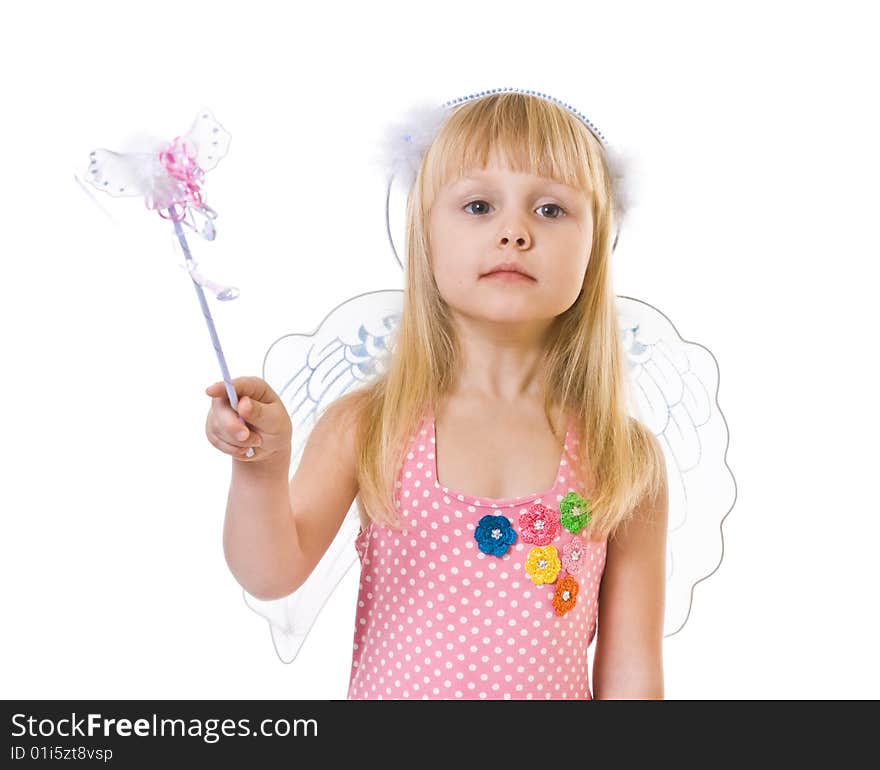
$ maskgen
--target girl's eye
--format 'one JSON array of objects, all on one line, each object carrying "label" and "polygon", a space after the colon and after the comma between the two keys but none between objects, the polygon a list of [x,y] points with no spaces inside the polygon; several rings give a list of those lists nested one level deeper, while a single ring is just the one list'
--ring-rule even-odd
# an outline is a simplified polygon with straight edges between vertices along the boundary
[{"label": "girl's eye", "polygon": [[468,207],[478,204],[487,205],[485,201],[475,200],[465,205],[464,210],[467,211]]},{"label": "girl's eye", "polygon": [[561,216],[564,216],[564,211],[560,205],[550,203],[552,204],[545,204],[541,206],[538,210],[547,208],[556,209],[559,211],[559,215],[548,217],[552,219],[557,218],[561,218]]},{"label": "girl's eye", "polygon": [[[555,219],[560,218],[565,215],[564,210],[560,205],[550,203],[552,204],[544,204],[535,210],[540,210],[549,208],[558,210],[558,214],[554,216],[544,217],[543,218]],[[475,200],[465,205],[463,209],[467,210],[467,208],[476,204],[488,205],[485,201],[479,200]]]}]

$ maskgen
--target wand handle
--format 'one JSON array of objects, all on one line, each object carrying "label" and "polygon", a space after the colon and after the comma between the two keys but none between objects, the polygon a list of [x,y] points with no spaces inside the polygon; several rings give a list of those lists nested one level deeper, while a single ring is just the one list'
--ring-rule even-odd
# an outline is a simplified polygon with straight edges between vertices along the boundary
[{"label": "wand handle", "polygon": [[[204,317],[206,321],[216,355],[220,366],[228,397],[233,409],[238,413],[238,398],[231,381],[228,369],[211,314],[202,287],[193,279],[194,285]],[[193,262],[187,241],[179,220],[171,215],[177,237],[187,261]],[[249,447],[246,454],[247,457],[253,457],[254,453],[253,448]],[[242,425],[247,427],[243,419],[239,414],[238,418]],[[169,209],[169,214],[174,213]]]}]

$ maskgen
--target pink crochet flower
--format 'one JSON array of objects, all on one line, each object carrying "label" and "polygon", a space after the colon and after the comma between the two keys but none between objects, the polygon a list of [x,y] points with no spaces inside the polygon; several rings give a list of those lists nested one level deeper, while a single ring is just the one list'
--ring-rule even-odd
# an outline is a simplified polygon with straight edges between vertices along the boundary
[{"label": "pink crochet flower", "polygon": [[585,541],[577,536],[573,536],[571,540],[563,547],[562,564],[568,573],[573,574],[579,574],[585,564],[587,551]]},{"label": "pink crochet flower", "polygon": [[560,529],[558,511],[536,502],[529,506],[528,510],[520,515],[518,522],[519,533],[523,541],[535,545],[543,546],[549,544],[556,537]]}]

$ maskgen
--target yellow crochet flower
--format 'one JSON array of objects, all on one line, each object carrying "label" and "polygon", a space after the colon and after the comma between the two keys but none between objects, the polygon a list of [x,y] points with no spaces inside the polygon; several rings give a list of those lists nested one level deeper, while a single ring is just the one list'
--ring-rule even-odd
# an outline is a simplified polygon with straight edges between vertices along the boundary
[{"label": "yellow crochet flower", "polygon": [[526,560],[525,569],[533,582],[537,585],[554,582],[561,568],[561,562],[556,547],[552,545],[547,546],[536,546],[531,549]]}]

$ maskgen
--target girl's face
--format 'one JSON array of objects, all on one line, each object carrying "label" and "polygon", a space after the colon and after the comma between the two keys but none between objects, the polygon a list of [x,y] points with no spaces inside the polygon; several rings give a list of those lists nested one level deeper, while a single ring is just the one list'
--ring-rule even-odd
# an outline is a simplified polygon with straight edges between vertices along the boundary
[{"label": "girl's face", "polygon": [[[561,314],[574,304],[582,288],[592,243],[593,225],[590,197],[582,190],[534,175],[514,172],[491,157],[486,168],[467,171],[463,177],[441,188],[429,215],[429,233],[433,273],[440,293],[452,310],[469,317],[501,322],[549,320]],[[486,276],[501,262],[512,262],[528,273],[532,279]]]}]

